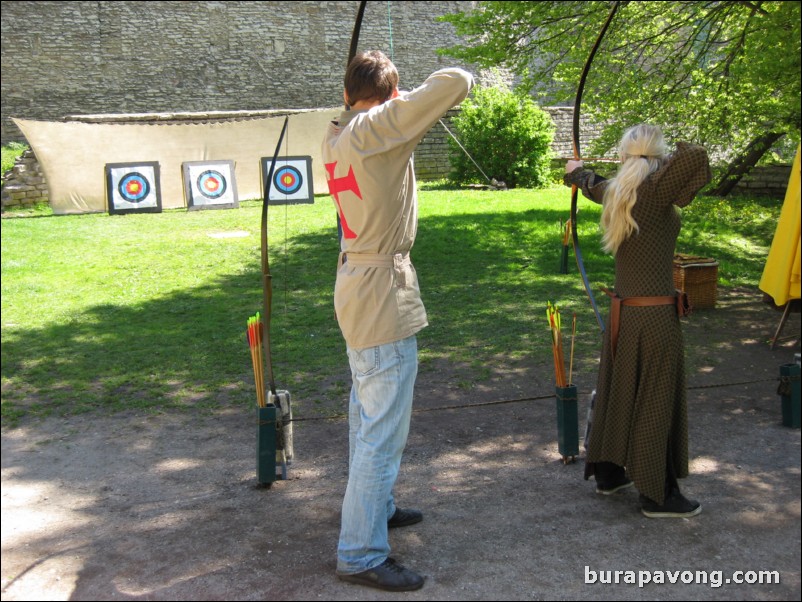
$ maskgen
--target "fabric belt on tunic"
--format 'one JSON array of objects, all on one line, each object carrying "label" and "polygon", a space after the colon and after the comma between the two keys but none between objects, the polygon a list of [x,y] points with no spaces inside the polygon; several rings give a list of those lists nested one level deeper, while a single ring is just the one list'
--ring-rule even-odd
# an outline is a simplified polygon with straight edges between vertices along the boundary
[{"label": "fabric belt on tunic", "polygon": [[621,305],[641,307],[665,305],[674,305],[680,317],[688,316],[691,312],[691,308],[686,293],[677,289],[674,295],[666,296],[651,296],[619,297],[615,292],[608,289],[602,289],[605,293],[611,297],[610,323],[611,339],[611,348],[613,359],[615,356],[620,326],[620,311]]},{"label": "fabric belt on tunic", "polygon": [[406,287],[406,273],[404,269],[409,266],[411,262],[409,253],[381,254],[341,252],[339,258],[339,267],[347,263],[356,266],[380,268],[393,268],[397,276],[397,286],[402,287]]}]

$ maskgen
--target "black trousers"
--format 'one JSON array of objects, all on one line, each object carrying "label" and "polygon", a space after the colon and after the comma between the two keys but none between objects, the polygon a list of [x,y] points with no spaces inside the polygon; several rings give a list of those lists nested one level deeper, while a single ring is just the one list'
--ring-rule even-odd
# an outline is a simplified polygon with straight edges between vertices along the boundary
[{"label": "black trousers", "polygon": [[[625,468],[612,462],[595,462],[591,469],[595,477],[597,482],[602,484],[619,481],[625,474]],[[673,490],[679,490],[678,482],[672,459],[670,440],[667,446],[666,459],[665,496],[667,499]]]}]

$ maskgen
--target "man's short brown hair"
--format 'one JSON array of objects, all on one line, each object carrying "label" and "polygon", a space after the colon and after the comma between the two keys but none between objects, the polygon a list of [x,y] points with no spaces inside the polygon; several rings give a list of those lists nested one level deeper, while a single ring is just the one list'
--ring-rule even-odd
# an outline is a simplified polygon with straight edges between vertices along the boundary
[{"label": "man's short brown hair", "polygon": [[395,66],[385,54],[380,51],[368,51],[356,55],[349,64],[345,75],[344,82],[347,102],[351,105],[363,100],[384,102],[390,98],[397,87],[399,80],[398,72]]}]

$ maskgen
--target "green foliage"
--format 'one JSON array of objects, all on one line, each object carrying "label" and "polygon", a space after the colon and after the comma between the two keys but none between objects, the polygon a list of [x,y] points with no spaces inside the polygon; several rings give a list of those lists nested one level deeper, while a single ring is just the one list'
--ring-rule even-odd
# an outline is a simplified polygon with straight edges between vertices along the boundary
[{"label": "green foliage", "polygon": [[[802,43],[800,2],[729,2],[624,2],[620,7],[594,59],[584,90],[582,113],[605,125],[604,133],[586,153],[601,155],[615,146],[623,130],[638,122],[661,124],[670,140],[683,139],[703,143],[716,155],[731,157],[764,132],[784,132],[797,143],[800,137],[800,62]],[[495,1],[478,3],[476,10],[443,16],[467,42],[441,52],[484,67],[504,67],[523,78],[523,86],[533,91],[541,103],[573,104],[580,76],[592,46],[611,7],[608,1],[544,1],[536,2]]]},{"label": "green foliage", "polygon": [[24,151],[28,149],[26,144],[18,142],[10,142],[7,146],[3,146],[1,150],[2,158],[2,174],[4,175],[13,168],[14,165],[17,158],[22,155]]},{"label": "green foliage", "polygon": [[[529,96],[515,93],[501,84],[490,87],[477,87],[471,96],[462,103],[460,113],[454,117],[453,123],[463,146],[488,177],[505,182],[508,187],[543,187],[551,184],[550,163],[554,126],[549,115],[537,106]],[[471,160],[459,147],[454,140],[448,138],[452,149],[450,156],[452,166],[451,179],[459,183],[485,183],[485,179]]]},{"label": "green foliage", "polygon": [[786,165],[793,162],[797,150],[798,144],[790,137],[783,137],[776,142],[760,159],[757,163],[758,166],[777,165]]}]

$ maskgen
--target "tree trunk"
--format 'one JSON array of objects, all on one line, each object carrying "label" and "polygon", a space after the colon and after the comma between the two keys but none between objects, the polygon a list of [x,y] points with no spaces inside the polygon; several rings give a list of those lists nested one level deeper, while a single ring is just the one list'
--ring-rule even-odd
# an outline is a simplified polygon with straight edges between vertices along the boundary
[{"label": "tree trunk", "polygon": [[768,132],[753,140],[735,160],[730,165],[727,171],[721,178],[715,188],[711,192],[712,195],[725,197],[730,193],[744,175],[748,173],[775,142],[782,137],[785,133],[777,132]]}]

